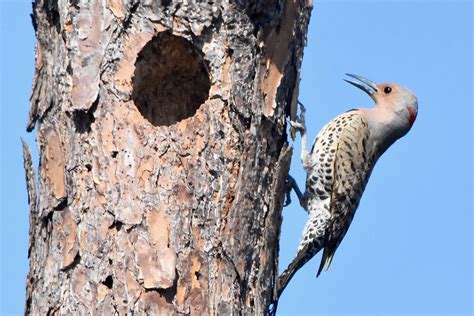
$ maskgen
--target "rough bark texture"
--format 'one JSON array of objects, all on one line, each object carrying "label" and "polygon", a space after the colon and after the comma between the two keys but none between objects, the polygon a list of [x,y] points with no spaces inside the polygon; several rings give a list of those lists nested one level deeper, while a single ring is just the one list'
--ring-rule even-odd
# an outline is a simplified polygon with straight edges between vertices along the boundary
[{"label": "rough bark texture", "polygon": [[36,65],[28,130],[37,129],[40,154],[36,199],[35,177],[28,148],[24,147],[31,215],[30,246],[30,269],[27,280],[26,313],[35,315],[108,314],[150,314],[189,313],[194,314],[265,313],[271,300],[276,273],[284,181],[292,154],[287,142],[285,118],[296,101],[298,78],[311,4],[302,0],[197,2],[193,1],[59,0],[38,0],[34,5],[33,23],[37,34]]}]

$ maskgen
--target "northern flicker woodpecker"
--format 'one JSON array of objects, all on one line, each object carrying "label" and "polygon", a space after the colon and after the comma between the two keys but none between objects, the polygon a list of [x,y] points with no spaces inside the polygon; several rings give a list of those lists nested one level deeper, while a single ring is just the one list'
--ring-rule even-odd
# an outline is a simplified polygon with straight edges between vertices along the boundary
[{"label": "northern flicker woodpecker", "polygon": [[340,115],[324,126],[313,143],[311,150],[307,152],[306,143],[305,109],[301,104],[301,113],[297,122],[289,122],[301,133],[302,148],[301,157],[302,165],[307,173],[306,190],[302,194],[293,178],[289,177],[288,183],[297,193],[301,205],[308,213],[309,217],[304,229],[296,257],[279,278],[278,298],[296,272],[300,268],[323,248],[323,253],[317,276],[321,273],[324,266],[329,267],[336,250],[347,232],[376,161],[395,141],[403,136],[410,130],[417,116],[418,106],[416,96],[408,89],[392,83],[376,84],[369,80],[359,76],[346,74],[357,81],[344,80],[364,91],[375,101],[375,107],[368,109],[354,109]]}]

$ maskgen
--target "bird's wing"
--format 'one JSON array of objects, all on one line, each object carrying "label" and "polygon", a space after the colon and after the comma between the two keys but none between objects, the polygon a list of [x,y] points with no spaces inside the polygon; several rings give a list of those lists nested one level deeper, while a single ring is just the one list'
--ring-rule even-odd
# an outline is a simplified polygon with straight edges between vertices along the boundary
[{"label": "bird's wing", "polygon": [[332,257],[343,238],[352,220],[374,165],[374,153],[369,144],[370,131],[366,121],[362,116],[350,113],[351,117],[347,122],[338,136],[337,148],[335,156],[332,189],[331,193],[330,210],[331,216],[330,223],[327,229],[325,247],[318,274],[321,272],[324,265],[327,261],[326,269],[329,267]]}]

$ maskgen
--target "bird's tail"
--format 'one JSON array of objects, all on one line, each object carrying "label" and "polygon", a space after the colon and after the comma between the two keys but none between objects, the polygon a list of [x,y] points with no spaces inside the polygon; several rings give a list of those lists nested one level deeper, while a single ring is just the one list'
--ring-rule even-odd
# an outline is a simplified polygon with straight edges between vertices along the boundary
[{"label": "bird's tail", "polygon": [[297,255],[287,268],[281,275],[279,278],[279,281],[277,294],[277,298],[279,298],[286,287],[293,277],[297,271],[315,255],[322,249],[319,245],[310,244],[306,244],[303,248],[299,250]]}]

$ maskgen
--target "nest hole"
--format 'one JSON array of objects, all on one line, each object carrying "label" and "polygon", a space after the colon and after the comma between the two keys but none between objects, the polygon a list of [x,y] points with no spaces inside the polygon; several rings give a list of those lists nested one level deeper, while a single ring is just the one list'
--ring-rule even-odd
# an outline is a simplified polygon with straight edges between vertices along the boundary
[{"label": "nest hole", "polygon": [[139,53],[135,65],[132,99],[140,112],[153,126],[169,126],[194,115],[199,107],[208,99],[211,83],[206,64],[200,51],[186,39],[171,34],[166,32],[162,32],[151,39]]}]

